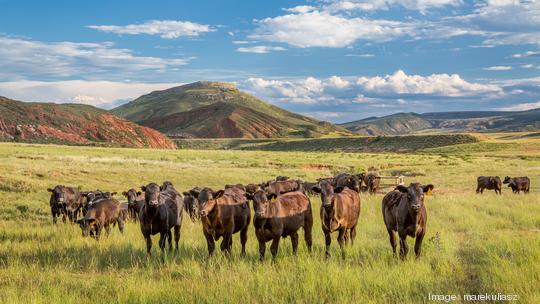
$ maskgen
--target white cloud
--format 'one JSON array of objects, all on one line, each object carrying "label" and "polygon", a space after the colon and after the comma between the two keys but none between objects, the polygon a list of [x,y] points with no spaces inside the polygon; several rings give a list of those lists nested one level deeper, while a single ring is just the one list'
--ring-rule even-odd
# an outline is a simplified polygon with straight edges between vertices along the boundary
[{"label": "white cloud", "polygon": [[316,7],[307,5],[299,5],[301,6],[297,6],[290,8],[283,9],[286,11],[292,13],[307,13],[316,10]]},{"label": "white cloud", "polygon": [[50,43],[11,37],[0,36],[0,80],[7,79],[42,76],[65,77],[104,73],[119,70],[125,72],[130,72],[146,70],[157,70],[184,65],[188,62],[188,59],[171,59],[137,56],[129,49],[114,48],[114,44],[110,42],[93,43],[56,42]]},{"label": "white cloud", "polygon": [[528,103],[524,103],[513,105],[506,107],[499,108],[499,110],[506,111],[523,111],[530,110],[538,108],[540,108],[540,101],[536,102]]},{"label": "white cloud", "polygon": [[238,40],[232,41],[233,44],[245,44],[256,43],[256,41],[239,40]]},{"label": "white cloud", "polygon": [[347,54],[344,56],[349,57],[355,57],[368,58],[372,58],[376,56],[373,54]]},{"label": "white cloud", "polygon": [[504,96],[504,90],[499,86],[491,84],[472,83],[464,80],[459,75],[435,74],[427,76],[415,75],[408,75],[400,70],[391,75],[368,77],[342,77],[334,76],[322,79],[311,77],[303,79],[278,80],[274,79],[250,78],[243,84],[245,89],[260,97],[283,103],[314,104],[370,104],[379,103],[383,100],[401,105],[407,104],[410,98],[415,99],[419,97],[439,99],[444,98],[448,99],[457,98],[463,99],[480,98],[486,99]]},{"label": "white cloud", "polygon": [[93,29],[104,32],[119,34],[138,35],[142,34],[151,35],[158,35],[164,39],[175,39],[181,37],[196,37],[203,33],[215,31],[210,25],[196,23],[188,21],[170,20],[152,20],[141,24],[132,24],[123,26],[111,25],[90,25],[87,27]]},{"label": "white cloud", "polygon": [[100,81],[92,81],[74,80],[50,82],[38,81],[23,81],[0,82],[0,95],[13,99],[24,101],[41,102],[68,103],[78,103],[91,105],[104,108],[108,108],[118,105],[119,102],[125,102],[155,90],[161,90],[176,86],[181,84],[175,83],[148,83],[126,82]]},{"label": "white cloud", "polygon": [[513,58],[521,58],[536,57],[540,57],[540,51],[526,51],[528,52],[521,53],[517,53],[512,55]]},{"label": "white cloud", "polygon": [[460,0],[332,0],[326,5],[325,5],[323,9],[333,12],[346,11],[352,11],[356,10],[363,11],[367,11],[388,10],[393,7],[401,7],[410,10],[417,10],[423,13],[430,9],[443,8],[443,7],[452,6],[456,7],[464,3]]},{"label": "white cloud", "polygon": [[483,68],[483,70],[490,71],[505,71],[512,70],[512,67],[510,66],[493,66],[489,67]]},{"label": "white cloud", "polygon": [[524,64],[519,67],[526,69],[530,69],[534,67],[534,65],[532,64]]},{"label": "white cloud", "polygon": [[266,46],[255,46],[251,47],[242,47],[237,49],[238,52],[249,53],[253,53],[264,54],[276,51],[285,51],[286,49],[282,47]]}]

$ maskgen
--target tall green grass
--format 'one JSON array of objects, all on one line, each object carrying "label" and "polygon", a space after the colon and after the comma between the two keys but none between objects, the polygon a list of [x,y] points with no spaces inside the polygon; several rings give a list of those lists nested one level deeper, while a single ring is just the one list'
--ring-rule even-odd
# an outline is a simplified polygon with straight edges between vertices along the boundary
[{"label": "tall green grass", "polygon": [[[0,144],[0,303],[80,303],[89,301],[143,303],[213,302],[236,303],[344,303],[355,302],[378,303],[427,303],[428,294],[466,294],[503,293],[518,294],[521,303],[538,303],[540,280],[540,162],[539,158],[499,157],[481,153],[434,155],[236,151],[198,151],[190,150],[168,151],[11,144]],[[240,257],[239,235],[234,235],[232,256],[228,257],[218,252],[209,260],[200,223],[193,223],[184,215],[179,254],[169,254],[162,261],[154,238],[153,258],[147,257],[138,224],[128,223],[123,236],[116,228],[99,242],[82,237],[79,227],[68,224],[53,225],[49,213],[47,187],[61,184],[120,191],[153,181],[171,180],[181,190],[197,186],[219,187],[227,183],[259,182],[280,174],[310,180],[340,171],[364,170],[371,166],[379,167],[383,172],[400,171],[422,174],[405,180],[433,183],[436,187],[435,196],[425,198],[428,211],[428,230],[423,246],[423,256],[417,260],[412,255],[405,262],[393,258],[380,211],[382,195],[361,195],[362,207],[356,242],[347,248],[347,257],[342,261],[334,234],[330,260],[324,259],[324,241],[318,216],[320,198],[312,197],[315,219],[313,232],[314,246],[313,254],[308,254],[301,237],[298,257],[293,256],[289,238],[281,241],[277,260],[272,262],[268,253],[265,262],[259,262],[256,238],[251,225],[246,258]],[[474,194],[476,175],[528,175],[534,184],[529,195],[513,195],[506,187],[500,197],[489,191],[481,195]]]}]

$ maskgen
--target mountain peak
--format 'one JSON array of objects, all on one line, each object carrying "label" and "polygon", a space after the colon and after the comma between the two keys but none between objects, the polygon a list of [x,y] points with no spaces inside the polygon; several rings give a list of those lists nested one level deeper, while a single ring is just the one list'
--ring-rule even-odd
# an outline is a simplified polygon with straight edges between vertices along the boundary
[{"label": "mountain peak", "polygon": [[236,84],[232,83],[222,82],[202,81],[199,81],[187,84],[180,86],[180,87],[185,89],[194,88],[216,88],[224,90],[238,90]]}]

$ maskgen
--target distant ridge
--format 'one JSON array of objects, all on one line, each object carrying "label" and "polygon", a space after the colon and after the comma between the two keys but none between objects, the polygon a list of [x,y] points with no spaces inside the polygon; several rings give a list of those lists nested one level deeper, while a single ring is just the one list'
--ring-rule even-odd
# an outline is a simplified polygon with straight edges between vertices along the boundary
[{"label": "distant ridge", "polygon": [[332,124],[290,112],[261,100],[240,90],[232,83],[201,81],[150,93],[142,96],[129,103],[113,109],[112,113],[143,125],[157,129],[171,137],[190,138],[194,137],[203,138],[230,138],[234,137],[245,138],[296,137],[318,137],[331,134],[342,135],[349,135],[348,131]]},{"label": "distant ridge", "polygon": [[505,111],[472,111],[450,112],[436,112],[420,114],[414,113],[399,113],[381,117],[373,117],[361,120],[345,123],[339,125],[350,131],[358,134],[367,135],[395,135],[416,133],[422,131],[447,132],[503,132],[526,131],[536,131],[540,130],[540,108],[531,110],[515,112]]}]

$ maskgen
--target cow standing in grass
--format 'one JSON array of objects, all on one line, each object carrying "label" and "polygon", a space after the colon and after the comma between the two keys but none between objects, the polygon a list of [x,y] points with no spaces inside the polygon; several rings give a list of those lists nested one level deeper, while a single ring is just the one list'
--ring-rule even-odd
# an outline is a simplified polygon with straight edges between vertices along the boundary
[{"label": "cow standing in grass", "polygon": [[525,193],[529,193],[530,187],[530,179],[527,177],[517,177],[511,178],[508,176],[506,176],[503,182],[504,184],[508,184],[508,187],[511,187],[514,194],[518,194],[522,191]]},{"label": "cow standing in grass", "polygon": [[83,219],[77,221],[81,228],[83,237],[92,236],[97,240],[99,240],[102,230],[105,229],[108,235],[110,232],[110,225],[118,225],[120,232],[123,234],[125,217],[125,211],[122,206],[116,199],[110,198],[104,198],[93,203],[88,209]]},{"label": "cow standing in grass", "polygon": [[56,185],[53,189],[49,188],[46,190],[51,193],[50,202],[51,211],[53,219],[53,223],[56,224],[58,216],[62,215],[62,220],[65,224],[66,220],[66,215],[69,219],[69,221],[73,223],[77,221],[78,214],[82,206],[83,198],[79,189],[74,187],[68,187],[61,185]]},{"label": "cow standing in grass", "polygon": [[136,190],[132,188],[122,193],[127,199],[128,201],[128,211],[129,217],[134,220],[132,221],[137,221],[139,217],[140,211],[145,203],[145,197],[143,192],[139,191]]},{"label": "cow standing in grass", "polygon": [[313,218],[310,200],[303,192],[289,192],[279,196],[273,194],[269,194],[263,190],[259,190],[249,198],[253,200],[254,209],[255,213],[253,222],[255,227],[256,236],[259,243],[259,249],[260,259],[263,260],[266,248],[266,242],[272,240],[271,248],[272,257],[275,258],[277,254],[280,238],[290,236],[292,244],[293,254],[296,255],[298,246],[298,230],[302,227],[304,231],[304,238],[309,251],[311,252],[312,242],[312,238],[311,234],[313,222]]},{"label": "cow standing in grass", "polygon": [[394,190],[385,195],[382,201],[382,209],[383,217],[389,236],[394,256],[396,256],[397,241],[395,234],[397,232],[400,239],[400,256],[403,260],[408,254],[407,235],[416,239],[414,250],[417,257],[420,255],[422,242],[426,232],[427,218],[427,213],[424,201],[424,195],[432,190],[435,187],[431,184],[424,186],[418,183],[411,183],[408,187],[400,185]]},{"label": "cow standing in grass", "polygon": [[[315,192],[320,193],[322,202],[320,212],[322,229],[325,236],[326,250],[326,256],[330,258],[331,233],[338,230],[338,242],[341,249],[342,257],[345,258],[345,254],[344,245],[348,239],[353,243],[356,235],[356,229],[360,213],[361,206],[359,193],[347,187],[338,187],[334,188],[331,181],[322,181],[311,189]],[[350,237],[345,237],[348,232]]]},{"label": "cow standing in grass", "polygon": [[496,194],[502,194],[502,186],[501,179],[497,176],[479,176],[477,179],[477,186],[476,193],[479,194],[477,193],[483,194],[484,189],[493,190],[494,190]]},{"label": "cow standing in grass", "polygon": [[175,250],[178,251],[178,244],[180,237],[180,232],[182,221],[182,213],[183,209],[181,197],[171,184],[165,184],[161,187],[154,183],[149,184],[141,187],[145,194],[145,203],[141,208],[139,216],[141,231],[146,241],[147,249],[147,254],[151,256],[151,250],[152,244],[151,235],[160,234],[159,245],[162,252],[164,252],[165,244],[168,238],[169,246],[169,250],[172,250],[172,236],[171,229],[174,229]]}]

